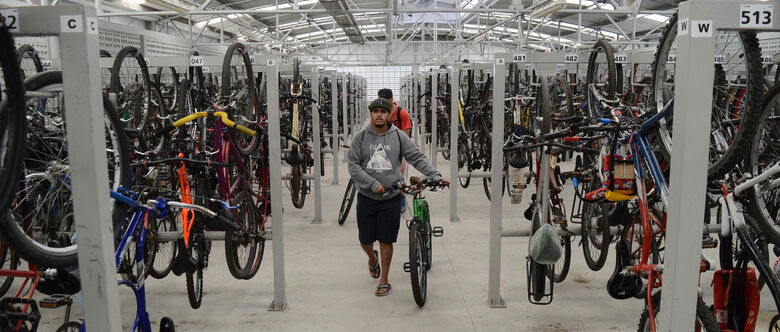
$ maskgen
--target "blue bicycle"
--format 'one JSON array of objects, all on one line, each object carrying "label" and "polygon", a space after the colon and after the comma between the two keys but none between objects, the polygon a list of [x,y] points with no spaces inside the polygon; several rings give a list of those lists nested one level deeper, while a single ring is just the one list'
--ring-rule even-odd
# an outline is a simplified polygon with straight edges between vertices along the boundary
[{"label": "blue bicycle", "polygon": [[[132,215],[129,222],[125,228],[115,252],[115,260],[117,268],[123,267],[127,274],[127,266],[131,266],[134,271],[130,271],[132,278],[125,277],[117,284],[129,287],[134,293],[136,301],[136,315],[130,331],[152,332],[150,319],[146,305],[145,282],[146,273],[145,254],[145,243],[149,234],[147,225],[155,219],[165,219],[171,209],[187,209],[198,212],[222,224],[231,225],[234,229],[238,227],[228,218],[203,206],[183,203],[160,198],[147,200],[146,204],[139,203],[143,195],[126,189],[120,186],[116,191],[111,191],[111,197],[119,203],[127,206],[129,211]],[[60,326],[57,331],[85,331],[85,325],[79,322],[70,321]],[[174,321],[168,317],[162,317],[159,332],[175,332]],[[223,202],[222,207],[228,209],[232,209]]]}]

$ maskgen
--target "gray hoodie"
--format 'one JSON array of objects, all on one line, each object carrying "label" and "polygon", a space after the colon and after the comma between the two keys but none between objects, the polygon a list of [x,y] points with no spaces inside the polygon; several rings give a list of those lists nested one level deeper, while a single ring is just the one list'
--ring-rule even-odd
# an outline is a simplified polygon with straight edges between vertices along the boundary
[{"label": "gray hoodie", "polygon": [[431,180],[436,181],[442,179],[441,174],[435,169],[426,157],[406,134],[393,125],[389,128],[387,132],[381,135],[376,132],[370,123],[366,128],[354,135],[348,154],[348,170],[360,193],[369,198],[376,200],[387,200],[397,196],[400,192],[394,192],[385,196],[374,193],[381,184],[389,193],[393,185],[403,180],[400,166],[403,158]]}]

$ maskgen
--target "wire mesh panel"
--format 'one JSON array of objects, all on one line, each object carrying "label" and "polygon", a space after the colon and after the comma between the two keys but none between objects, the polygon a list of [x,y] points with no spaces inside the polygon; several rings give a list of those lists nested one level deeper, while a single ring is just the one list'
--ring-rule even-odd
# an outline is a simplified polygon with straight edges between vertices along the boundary
[{"label": "wire mesh panel", "polygon": [[371,98],[376,97],[379,89],[386,88],[392,89],[395,95],[400,94],[400,86],[401,78],[411,73],[411,66],[354,66],[352,67],[330,67],[325,69],[350,73],[359,76],[364,77],[366,81],[366,97]]}]

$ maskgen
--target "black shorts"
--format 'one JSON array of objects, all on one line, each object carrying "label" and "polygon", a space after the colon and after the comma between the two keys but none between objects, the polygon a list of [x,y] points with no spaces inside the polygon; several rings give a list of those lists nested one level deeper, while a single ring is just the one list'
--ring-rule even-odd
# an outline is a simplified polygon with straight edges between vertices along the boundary
[{"label": "black shorts", "polygon": [[359,232],[359,240],[361,244],[371,244],[377,241],[385,243],[395,243],[399,232],[401,213],[401,200],[403,199],[401,195],[385,201],[374,200],[358,193],[357,206],[357,224]]}]

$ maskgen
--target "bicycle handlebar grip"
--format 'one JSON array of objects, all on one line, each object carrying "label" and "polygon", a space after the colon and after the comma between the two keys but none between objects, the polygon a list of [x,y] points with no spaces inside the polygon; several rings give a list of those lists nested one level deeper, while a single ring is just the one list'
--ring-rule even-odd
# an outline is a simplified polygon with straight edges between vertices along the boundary
[{"label": "bicycle handlebar grip", "polygon": [[612,120],[610,119],[602,118],[598,121],[600,121],[600,123],[608,124],[612,122]]},{"label": "bicycle handlebar grip", "polygon": [[222,224],[228,228],[234,231],[236,231],[240,229],[241,228],[230,219],[220,213],[219,212],[215,218],[216,221]]},{"label": "bicycle handlebar grip", "polygon": [[176,127],[172,124],[167,125],[167,126],[157,129],[155,134],[159,137],[168,132],[172,131],[172,130]]}]

